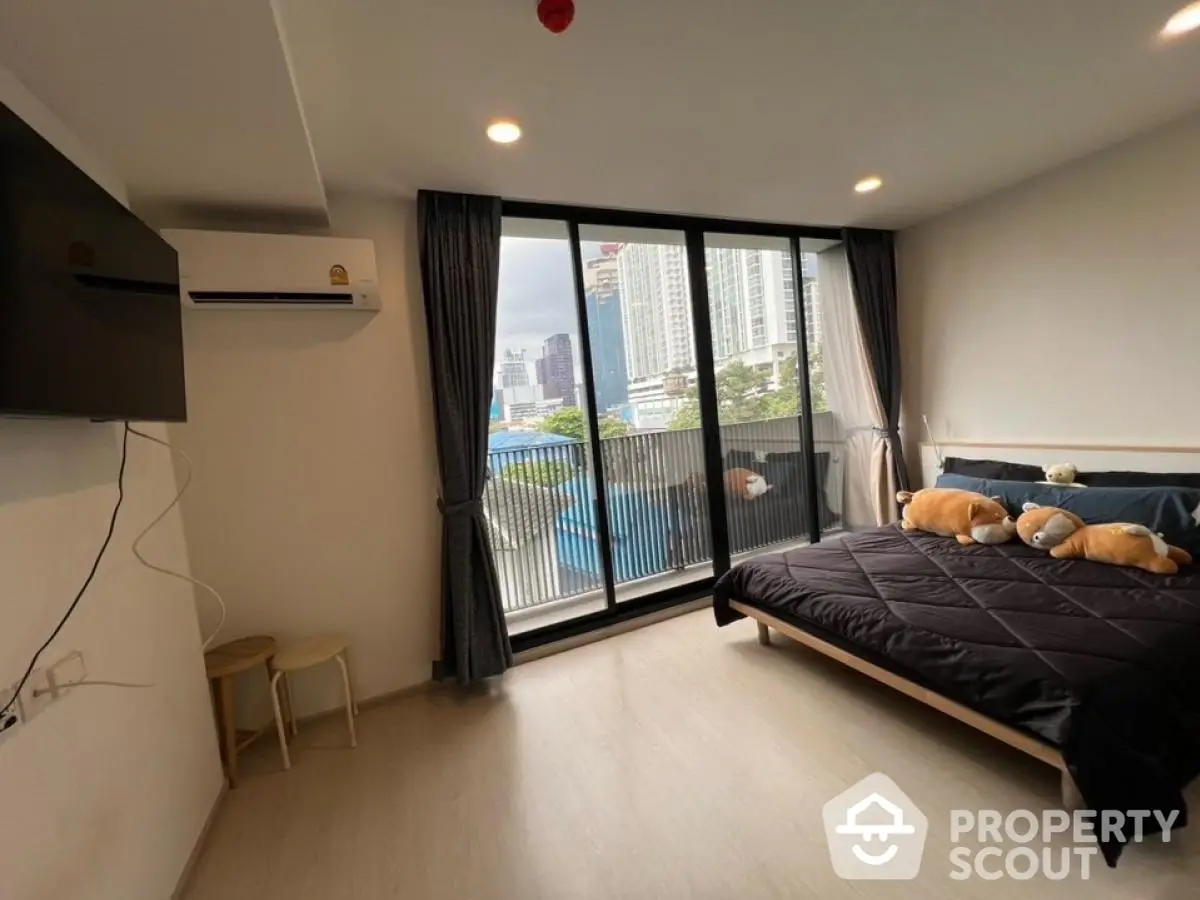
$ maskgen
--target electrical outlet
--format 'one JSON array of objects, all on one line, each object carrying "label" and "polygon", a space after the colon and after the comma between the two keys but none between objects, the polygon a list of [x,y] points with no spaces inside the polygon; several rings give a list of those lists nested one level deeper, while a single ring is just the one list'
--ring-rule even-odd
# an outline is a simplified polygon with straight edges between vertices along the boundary
[{"label": "electrical outlet", "polygon": [[86,680],[88,674],[82,653],[75,650],[56,663],[48,667],[46,671],[50,699],[57,700],[65,696],[71,686]]},{"label": "electrical outlet", "polygon": [[6,709],[13,700],[16,684],[0,691],[0,709],[5,709],[0,718],[0,745],[17,731],[22,722],[21,710],[19,702],[12,702],[10,708]]},{"label": "electrical outlet", "polygon": [[21,693],[19,700],[20,710],[23,720],[26,724],[31,721],[45,709],[53,700],[49,678],[46,670],[39,667],[32,671]]}]

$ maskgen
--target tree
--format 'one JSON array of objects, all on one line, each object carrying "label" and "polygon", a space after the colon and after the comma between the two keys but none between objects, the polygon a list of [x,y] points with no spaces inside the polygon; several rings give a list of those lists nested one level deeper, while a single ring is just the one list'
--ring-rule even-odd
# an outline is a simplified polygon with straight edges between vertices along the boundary
[{"label": "tree", "polygon": [[[769,374],[747,365],[738,359],[728,364],[717,373],[716,380],[719,424],[724,425],[760,420],[768,417],[766,390],[769,382]],[[687,401],[675,414],[668,426],[669,431],[700,427],[698,388],[694,386],[689,389]]]},{"label": "tree", "polygon": [[560,435],[578,441],[583,442],[587,440],[587,423],[582,409],[575,407],[565,407],[547,417],[538,428],[543,432]]},{"label": "tree", "polygon": [[[773,392],[768,390],[769,377],[767,373],[738,361],[730,363],[717,373],[716,382],[720,426],[799,415],[800,411],[798,353],[794,352],[780,363],[779,388]],[[809,380],[813,413],[828,411],[822,347],[813,347],[809,357]],[[681,430],[701,427],[701,421],[697,389],[692,387],[686,404],[677,411],[668,426],[668,430]]]},{"label": "tree", "polygon": [[779,389],[766,398],[766,418],[794,417],[800,413],[799,373],[798,352],[793,352],[780,363]]},{"label": "tree", "polygon": [[668,430],[681,430],[696,429],[701,427],[701,420],[698,399],[693,397],[689,399],[685,405],[676,411],[668,425]]},{"label": "tree", "polygon": [[810,350],[809,358],[810,374],[810,388],[812,408],[814,413],[828,411],[828,404],[824,363],[823,358],[823,345],[817,345]]},{"label": "tree", "polygon": [[769,372],[749,366],[737,359],[726,365],[717,375],[716,381],[718,408],[718,417],[720,424],[727,425],[759,420],[766,418],[766,393],[770,378]]},{"label": "tree", "polygon": [[626,436],[628,433],[628,424],[621,419],[609,416],[606,416],[599,419],[599,428],[601,440]]},{"label": "tree", "polygon": [[[775,418],[799,415],[800,408],[798,353],[791,353],[780,365],[780,388],[767,398],[768,418]],[[811,405],[814,413],[828,412],[823,355],[823,349],[820,345],[810,348],[809,359],[809,384]]]},{"label": "tree", "polygon": [[[556,434],[581,442],[588,442],[588,424],[583,410],[578,407],[565,407],[545,419],[539,427],[542,432]],[[599,419],[600,438],[606,439],[624,436],[628,433],[628,425],[622,420],[610,416],[606,416]]]},{"label": "tree", "polygon": [[560,460],[538,460],[513,463],[504,468],[501,476],[503,480],[547,487],[554,487],[564,483],[574,476],[574,468],[570,463]]}]

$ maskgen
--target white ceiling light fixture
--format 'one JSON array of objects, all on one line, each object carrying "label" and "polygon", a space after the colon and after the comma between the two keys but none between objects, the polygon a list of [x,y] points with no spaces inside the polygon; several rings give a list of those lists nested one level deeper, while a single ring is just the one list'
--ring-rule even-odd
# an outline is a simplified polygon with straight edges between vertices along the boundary
[{"label": "white ceiling light fixture", "polygon": [[855,192],[861,194],[867,194],[878,190],[883,184],[882,179],[877,176],[870,176],[862,179],[857,182],[854,187]]},{"label": "white ceiling light fixture", "polygon": [[1200,2],[1193,2],[1176,12],[1168,21],[1161,31],[1162,37],[1169,39],[1176,38],[1200,28]]},{"label": "white ceiling light fixture", "polygon": [[502,144],[509,144],[518,140],[521,136],[521,128],[512,120],[502,119],[491,122],[487,129],[487,136],[494,142]]}]

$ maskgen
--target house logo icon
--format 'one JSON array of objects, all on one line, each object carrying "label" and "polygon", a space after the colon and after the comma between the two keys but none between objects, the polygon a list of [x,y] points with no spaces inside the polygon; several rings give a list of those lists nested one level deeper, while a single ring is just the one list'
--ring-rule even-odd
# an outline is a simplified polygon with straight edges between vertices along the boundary
[{"label": "house logo icon", "polygon": [[919,871],[928,827],[928,820],[901,789],[886,775],[874,773],[828,802],[823,809],[823,818],[833,866],[838,876],[844,879],[904,880],[915,878]]}]

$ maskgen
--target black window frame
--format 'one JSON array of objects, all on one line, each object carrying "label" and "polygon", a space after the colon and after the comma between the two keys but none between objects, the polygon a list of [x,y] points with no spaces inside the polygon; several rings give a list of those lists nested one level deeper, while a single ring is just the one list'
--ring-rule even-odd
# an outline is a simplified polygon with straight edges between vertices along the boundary
[{"label": "black window frame", "polygon": [[684,236],[697,355],[697,373],[713,553],[713,575],[620,603],[616,602],[611,542],[602,474],[596,476],[597,523],[602,533],[601,549],[606,609],[524,632],[511,637],[514,652],[519,653],[578,636],[710,596],[717,579],[731,567],[728,518],[726,510],[712,343],[704,238],[706,233],[787,239],[792,266],[800,403],[798,417],[810,543],[821,541],[816,474],[816,463],[808,366],[807,325],[804,307],[802,240],[842,241],[841,227],[788,224],[634,210],[502,199],[502,217],[562,222],[568,227],[585,386],[590,448],[597,466],[601,464],[598,412],[594,408],[594,380],[579,236],[580,227],[605,227],[678,231]]}]

